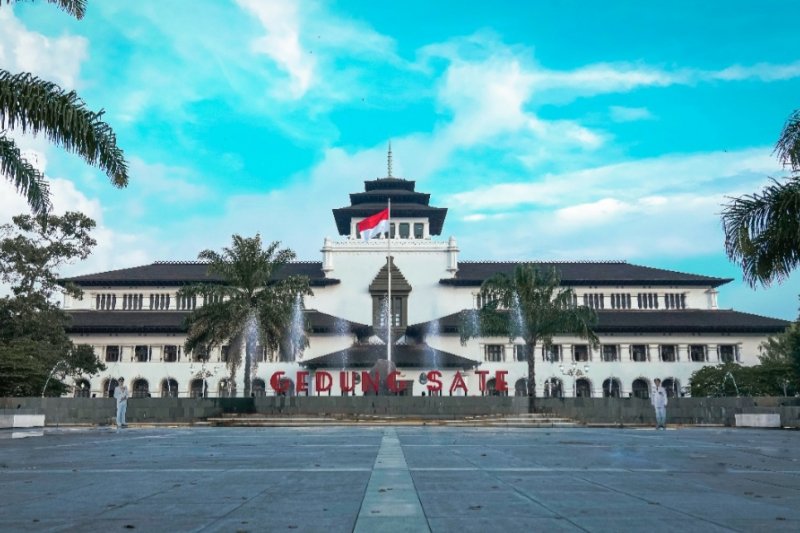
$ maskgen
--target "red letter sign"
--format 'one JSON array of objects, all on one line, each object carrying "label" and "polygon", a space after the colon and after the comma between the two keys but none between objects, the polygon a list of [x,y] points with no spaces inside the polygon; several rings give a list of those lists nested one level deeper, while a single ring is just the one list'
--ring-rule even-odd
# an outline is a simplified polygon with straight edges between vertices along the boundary
[{"label": "red letter sign", "polygon": [[461,374],[457,371],[453,379],[450,389],[451,396],[456,389],[460,388],[464,390],[464,394],[467,395],[468,391],[467,386]]},{"label": "red letter sign", "polygon": [[441,371],[436,370],[432,370],[427,373],[427,379],[428,381],[427,388],[429,392],[440,392],[442,389],[442,383],[440,379],[442,375]]},{"label": "red letter sign", "polygon": [[315,388],[317,392],[329,392],[331,389],[333,380],[332,376],[329,372],[325,371],[319,371],[315,373]]}]

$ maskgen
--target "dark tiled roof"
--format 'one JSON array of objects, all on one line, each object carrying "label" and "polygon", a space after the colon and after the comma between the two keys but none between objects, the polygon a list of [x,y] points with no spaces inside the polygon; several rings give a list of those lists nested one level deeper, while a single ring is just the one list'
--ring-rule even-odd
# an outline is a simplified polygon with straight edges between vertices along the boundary
[{"label": "dark tiled roof", "polygon": [[[61,281],[70,281],[82,286],[176,286],[197,283],[220,283],[220,277],[207,275],[208,264],[201,262],[160,261],[147,265],[67,278]],[[291,275],[301,275],[309,277],[311,287],[338,284],[340,280],[325,278],[321,262],[293,262],[286,265],[280,272],[276,279],[281,279]]]},{"label": "dark tiled roof", "polygon": [[185,320],[189,313],[177,311],[99,311],[82,310],[68,312],[72,319],[72,323],[67,329],[68,333],[109,333],[113,332],[124,333],[183,333],[187,331]]},{"label": "dark tiled roof", "polygon": [[333,209],[334,218],[340,235],[350,235],[352,217],[360,218],[372,215],[387,208],[388,200],[392,200],[391,213],[392,217],[424,217],[429,219],[429,230],[431,235],[440,235],[448,209],[429,206],[430,194],[415,192],[415,181],[393,178],[384,178],[375,180],[364,181],[366,191],[350,194],[351,206]]},{"label": "dark tiled roof", "polygon": [[[435,349],[425,345],[397,345],[392,347],[392,360],[398,368],[473,368],[481,363],[451,353]],[[303,365],[311,369],[372,368],[378,360],[386,358],[386,346],[382,345],[357,344],[348,349],[335,352],[304,361]]]},{"label": "dark tiled roof", "polygon": [[[555,268],[560,274],[563,286],[630,286],[643,285],[704,286],[717,287],[733,280],[732,279],[703,276],[631,264],[623,261],[601,262],[549,262],[527,261],[543,269]],[[458,286],[480,286],[482,282],[498,272],[511,276],[516,266],[527,262],[462,261],[458,265],[458,270],[454,278],[447,278],[440,280],[440,284]]]},{"label": "dark tiled roof", "polygon": [[[605,310],[598,311],[598,324],[595,330],[597,334],[612,333],[750,333],[769,334],[782,332],[791,322],[732,310],[708,310],[688,309],[686,310]],[[456,313],[439,318],[438,329],[444,334],[457,334],[460,320],[460,313]],[[431,322],[409,326],[416,330],[431,331]]]},{"label": "dark tiled roof", "polygon": [[[190,313],[182,311],[110,311],[77,310],[68,312],[72,319],[71,325],[68,329],[68,333],[97,333],[120,332],[162,333],[185,333],[187,329],[185,321]],[[351,334],[368,326],[335,317],[331,315],[314,310],[306,310],[304,315],[313,334],[328,333]]]}]

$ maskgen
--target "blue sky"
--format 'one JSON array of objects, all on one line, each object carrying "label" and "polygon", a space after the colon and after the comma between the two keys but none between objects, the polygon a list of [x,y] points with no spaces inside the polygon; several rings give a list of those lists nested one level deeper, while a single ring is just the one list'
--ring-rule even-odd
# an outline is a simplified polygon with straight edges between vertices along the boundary
[{"label": "blue sky", "polygon": [[[720,306],[789,319],[796,317],[800,274],[767,290],[746,288],[736,267],[725,258],[719,213],[726,197],[752,193],[783,172],[771,151],[786,117],[800,105],[800,53],[795,45],[798,2],[493,2],[423,2],[147,1],[90,1],[86,18],[77,22],[44,1],[0,7],[0,68],[32,72],[79,92],[91,108],[103,108],[131,165],[131,186],[114,190],[103,175],[41,139],[18,137],[20,145],[34,152],[52,182],[56,209],[82,209],[98,220],[98,249],[91,259],[67,271],[86,272],[125,267],[161,259],[192,259],[204,248],[221,249],[235,232],[284,242],[302,259],[317,260],[324,236],[336,237],[331,209],[349,204],[348,194],[363,189],[363,181],[386,175],[386,143],[392,139],[395,175],[418,181],[416,189],[431,193],[433,205],[450,208],[443,237],[456,236],[464,259],[625,259],[634,263],[737,279],[721,290]],[[0,217],[5,220],[25,207],[4,182],[0,187]]]}]

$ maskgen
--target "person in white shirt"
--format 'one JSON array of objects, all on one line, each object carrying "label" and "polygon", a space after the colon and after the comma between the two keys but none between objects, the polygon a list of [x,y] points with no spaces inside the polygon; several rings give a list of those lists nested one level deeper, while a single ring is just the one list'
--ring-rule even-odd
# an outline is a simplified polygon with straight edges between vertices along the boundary
[{"label": "person in white shirt", "polygon": [[666,416],[666,408],[668,401],[666,390],[661,385],[661,380],[657,378],[654,381],[654,391],[651,397],[651,403],[655,409],[656,423],[657,424],[656,429],[660,429],[665,430]]},{"label": "person in white shirt", "polygon": [[114,391],[114,396],[116,400],[117,409],[116,414],[116,419],[117,429],[127,427],[126,418],[127,401],[129,396],[129,392],[127,387],[124,382],[124,378],[120,377],[118,381],[118,384]]}]

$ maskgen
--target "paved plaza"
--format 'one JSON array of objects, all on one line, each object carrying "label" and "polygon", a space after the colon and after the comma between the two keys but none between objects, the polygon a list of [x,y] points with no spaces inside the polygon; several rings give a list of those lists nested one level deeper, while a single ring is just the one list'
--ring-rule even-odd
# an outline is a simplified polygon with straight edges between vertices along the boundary
[{"label": "paved plaza", "polygon": [[10,432],[0,433],[0,531],[312,531],[333,532],[452,531],[800,531],[800,432],[696,428],[661,431],[634,429],[518,429],[371,426],[367,427],[250,428],[210,428],[48,429],[43,436],[12,440]]}]

